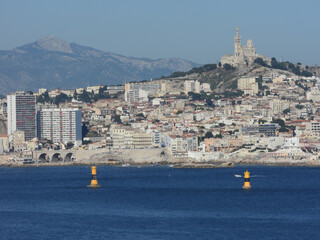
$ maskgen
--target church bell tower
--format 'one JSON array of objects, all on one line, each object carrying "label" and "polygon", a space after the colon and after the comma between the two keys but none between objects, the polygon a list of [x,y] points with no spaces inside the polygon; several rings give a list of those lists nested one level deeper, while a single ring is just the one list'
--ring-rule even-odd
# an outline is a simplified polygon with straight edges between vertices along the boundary
[{"label": "church bell tower", "polygon": [[234,38],[234,55],[236,59],[239,59],[241,51],[241,37],[239,36],[238,25],[236,28],[236,36]]}]

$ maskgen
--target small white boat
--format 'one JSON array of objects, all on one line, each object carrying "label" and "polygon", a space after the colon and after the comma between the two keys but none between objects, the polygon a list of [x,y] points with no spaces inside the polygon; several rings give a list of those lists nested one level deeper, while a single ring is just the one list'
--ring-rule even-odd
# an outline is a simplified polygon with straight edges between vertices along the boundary
[{"label": "small white boat", "polygon": [[238,178],[243,177],[241,175],[235,174],[234,176]]}]

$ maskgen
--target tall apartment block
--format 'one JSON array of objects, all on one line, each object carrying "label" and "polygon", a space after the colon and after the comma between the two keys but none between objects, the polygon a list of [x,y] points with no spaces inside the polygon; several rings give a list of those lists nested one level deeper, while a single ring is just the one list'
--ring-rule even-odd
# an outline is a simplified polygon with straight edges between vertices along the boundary
[{"label": "tall apartment block", "polygon": [[33,139],[36,135],[36,97],[32,95],[22,92],[17,92],[11,95],[7,95],[7,103],[8,131],[8,135],[12,135],[16,131],[23,131],[25,135],[25,140],[27,141]]},{"label": "tall apartment block", "polygon": [[62,109],[56,108],[58,109],[44,109],[39,112],[38,123],[39,124],[38,131],[39,138],[50,140],[54,143],[65,143],[71,142],[78,146],[82,144],[82,140],[81,111],[76,109]]}]

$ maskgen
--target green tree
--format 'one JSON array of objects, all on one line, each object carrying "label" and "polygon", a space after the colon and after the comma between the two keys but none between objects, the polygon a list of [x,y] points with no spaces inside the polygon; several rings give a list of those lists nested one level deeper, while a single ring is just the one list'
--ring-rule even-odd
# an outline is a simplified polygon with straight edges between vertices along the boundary
[{"label": "green tree", "polygon": [[271,67],[274,68],[278,68],[279,63],[278,62],[276,59],[277,58],[272,57],[271,60]]},{"label": "green tree", "polygon": [[204,138],[213,138],[214,137],[212,133],[213,132],[208,131],[205,135]]},{"label": "green tree", "polygon": [[203,91],[200,92],[201,98],[203,100],[207,98],[207,93]]},{"label": "green tree", "polygon": [[59,105],[59,103],[64,102],[70,101],[72,98],[73,97],[70,97],[63,93],[61,93],[55,97],[54,102],[56,105]]},{"label": "green tree", "polygon": [[84,89],[81,95],[80,93],[78,96],[78,99],[83,102],[91,102],[91,94],[90,94]]},{"label": "green tree", "polygon": [[[312,77],[312,73],[309,72],[305,70],[304,69],[301,73],[302,76],[308,77]],[[309,66],[306,66],[306,69],[309,69],[307,67]]]},{"label": "green tree", "polygon": [[89,130],[87,126],[88,123],[83,123],[82,126],[82,136],[84,137],[88,134]]},{"label": "green tree", "polygon": [[280,119],[273,119],[272,123],[276,123],[280,125],[280,127],[285,127],[285,123],[284,120]]},{"label": "green tree", "polygon": [[183,113],[183,111],[182,110],[178,110],[176,114],[179,115]]},{"label": "green tree", "polygon": [[223,137],[221,133],[217,134],[213,137],[216,138],[222,138]]},{"label": "green tree", "polygon": [[71,149],[74,145],[74,143],[70,142],[68,142],[67,145],[67,149]]},{"label": "green tree", "polygon": [[267,87],[265,86],[263,86],[262,83],[263,83],[262,76],[258,76],[260,77],[256,78],[256,82],[258,83],[258,88],[259,90],[263,90]]},{"label": "green tree", "polygon": [[261,124],[263,124],[267,122],[267,121],[263,119],[259,119],[258,123]]},{"label": "green tree", "polygon": [[113,118],[114,122],[115,122],[119,124],[123,123],[122,122],[120,116],[120,115],[115,114]]},{"label": "green tree", "polygon": [[214,107],[214,105],[212,101],[212,99],[213,98],[209,97],[207,98],[206,99],[206,104],[210,107]]},{"label": "green tree", "polygon": [[192,98],[193,101],[198,100],[202,100],[203,99],[201,94],[192,92],[188,92],[188,96]]},{"label": "green tree", "polygon": [[282,113],[286,114],[290,113],[290,108],[288,108],[282,111],[284,112]]},{"label": "green tree", "polygon": [[108,92],[105,92],[106,86],[102,87],[100,87],[98,93],[99,94],[94,94],[93,98],[91,98],[95,101],[98,101],[100,99],[110,99],[110,96]]},{"label": "green tree", "polygon": [[53,101],[49,96],[48,91],[45,92],[39,96],[38,95],[37,102],[41,103],[48,102],[48,103]]},{"label": "green tree", "polygon": [[266,62],[264,62],[262,58],[256,58],[254,61],[254,63],[258,64],[265,67],[269,67]]},{"label": "green tree", "polygon": [[279,130],[279,132],[289,132],[289,130],[285,127],[281,127]]},{"label": "green tree", "polygon": [[287,68],[285,64],[286,63],[280,62],[279,63],[276,59],[276,58],[273,57],[271,60],[271,67],[277,69],[287,70]]},{"label": "green tree", "polygon": [[229,64],[225,64],[224,63],[223,68],[228,71],[236,69]]}]

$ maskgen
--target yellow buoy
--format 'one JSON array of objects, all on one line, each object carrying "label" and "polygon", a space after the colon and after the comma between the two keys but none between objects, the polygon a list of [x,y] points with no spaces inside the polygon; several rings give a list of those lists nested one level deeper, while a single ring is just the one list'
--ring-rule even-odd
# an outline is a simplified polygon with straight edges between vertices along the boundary
[{"label": "yellow buoy", "polygon": [[247,169],[245,173],[244,171],[244,182],[243,189],[251,189],[250,180],[250,173]]},{"label": "yellow buoy", "polygon": [[94,188],[102,187],[102,186],[98,184],[96,171],[96,167],[94,166],[91,167],[92,172],[92,176],[91,183],[90,185],[87,185],[87,187]]}]

